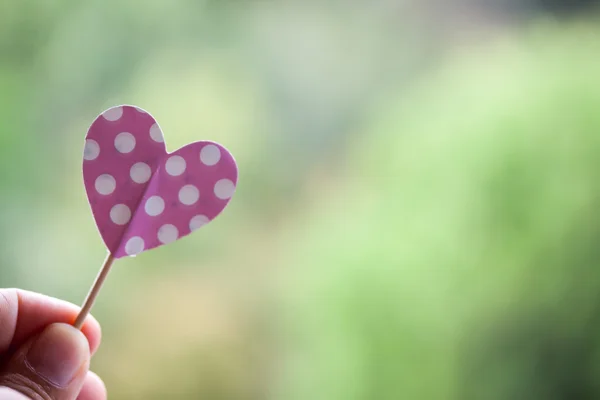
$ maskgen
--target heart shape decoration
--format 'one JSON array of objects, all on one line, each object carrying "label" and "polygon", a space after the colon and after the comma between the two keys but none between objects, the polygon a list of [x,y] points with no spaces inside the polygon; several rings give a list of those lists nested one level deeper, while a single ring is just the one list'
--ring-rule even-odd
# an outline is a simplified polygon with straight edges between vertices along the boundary
[{"label": "heart shape decoration", "polygon": [[194,142],[172,153],[167,152],[161,128],[152,116],[144,110],[135,106],[121,105],[105,111],[94,120],[86,135],[83,166],[84,183],[95,221],[104,242],[115,259],[139,254],[172,242],[187,235],[216,218],[228,204],[236,189],[238,174],[237,165],[232,155],[221,145],[208,141]]}]

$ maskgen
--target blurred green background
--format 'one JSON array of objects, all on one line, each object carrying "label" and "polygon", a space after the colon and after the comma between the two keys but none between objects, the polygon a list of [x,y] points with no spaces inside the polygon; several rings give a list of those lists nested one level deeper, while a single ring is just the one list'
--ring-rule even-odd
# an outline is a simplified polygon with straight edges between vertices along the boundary
[{"label": "blurred green background", "polygon": [[57,1],[3,0],[0,11],[0,285],[38,291],[80,304],[106,254],[86,201],[81,174],[83,140],[88,126],[103,109],[126,102],[149,110],[162,125],[170,151],[197,139],[215,140],[229,148],[239,161],[240,181],[237,194],[224,214],[210,225],[180,242],[116,264],[93,312],[104,328],[104,342],[92,366],[106,381],[111,399],[309,400],[498,400],[600,399],[600,23],[592,1],[443,0],[330,1],[218,0]]}]

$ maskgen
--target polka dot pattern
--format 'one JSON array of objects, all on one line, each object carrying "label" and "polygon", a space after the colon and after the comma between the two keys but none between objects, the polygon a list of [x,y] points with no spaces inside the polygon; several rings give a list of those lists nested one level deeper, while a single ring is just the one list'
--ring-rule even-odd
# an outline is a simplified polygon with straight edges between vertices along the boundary
[{"label": "polka dot pattern", "polygon": [[138,162],[131,167],[130,172],[130,176],[133,182],[141,184],[148,182],[152,174],[152,168],[147,164],[142,162]]},{"label": "polka dot pattern", "polygon": [[193,185],[185,185],[180,189],[178,197],[179,197],[179,200],[183,205],[190,206],[198,202],[200,195],[199,191],[197,187]]},{"label": "polka dot pattern", "polygon": [[136,255],[175,241],[199,229],[217,217],[228,204],[236,189],[238,173],[235,161],[229,152],[217,143],[204,141],[192,143],[172,153],[167,153],[162,130],[156,121],[147,111],[134,106],[123,105],[107,109],[93,122],[87,133],[83,155],[83,171],[86,190],[99,231],[107,247],[116,258]]},{"label": "polka dot pattern", "polygon": [[216,197],[222,200],[228,199],[232,197],[235,190],[235,184],[231,180],[227,179],[222,179],[217,181],[214,187],[214,193]]},{"label": "polka dot pattern", "polygon": [[120,226],[126,225],[130,221],[131,217],[131,210],[127,205],[123,204],[117,204],[111,208],[110,214],[110,218],[113,223]]},{"label": "polka dot pattern", "polygon": [[100,148],[98,142],[92,139],[87,139],[85,144],[84,153],[84,160],[88,161],[92,161],[98,158],[98,157],[100,153]]},{"label": "polka dot pattern", "polygon": [[159,196],[151,196],[145,203],[145,210],[146,214],[152,217],[158,216],[163,212],[165,208],[165,204],[163,199]]},{"label": "polka dot pattern", "polygon": [[118,152],[126,154],[131,152],[134,150],[136,143],[136,139],[131,133],[127,132],[122,132],[117,135],[115,139],[115,147]]},{"label": "polka dot pattern", "polygon": [[102,115],[103,118],[108,121],[112,122],[117,121],[122,117],[123,113],[123,107],[119,106],[108,109]]},{"label": "polka dot pattern", "polygon": [[194,231],[200,228],[210,222],[210,219],[204,215],[196,215],[190,220],[189,227],[190,231]]},{"label": "polka dot pattern", "polygon": [[135,236],[128,239],[125,246],[125,253],[130,256],[134,256],[144,251],[145,249],[145,244],[144,239],[138,236]]},{"label": "polka dot pattern", "polygon": [[219,148],[214,145],[210,144],[203,147],[200,152],[200,159],[203,164],[209,166],[214,166],[219,162],[221,155]]},{"label": "polka dot pattern", "polygon": [[175,225],[169,224],[164,224],[158,231],[158,240],[163,244],[167,244],[173,242],[178,239],[178,234],[179,236],[178,230]]},{"label": "polka dot pattern", "polygon": [[165,169],[168,174],[172,176],[178,176],[182,175],[185,171],[186,167],[186,163],[185,159],[180,156],[175,155],[168,158],[165,165]]},{"label": "polka dot pattern", "polygon": [[111,194],[115,191],[116,187],[116,182],[114,177],[108,174],[103,174],[98,177],[95,182],[95,188],[98,193],[105,196]]},{"label": "polka dot pattern", "polygon": [[150,128],[149,132],[151,139],[155,142],[159,143],[163,143],[164,139],[162,131],[159,126],[155,122]]}]

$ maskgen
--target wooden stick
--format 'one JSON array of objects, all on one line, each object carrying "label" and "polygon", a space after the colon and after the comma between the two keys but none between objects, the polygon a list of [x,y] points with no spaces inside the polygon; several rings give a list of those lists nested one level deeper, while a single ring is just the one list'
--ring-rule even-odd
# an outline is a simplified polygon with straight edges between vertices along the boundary
[{"label": "wooden stick", "polygon": [[88,294],[80,312],[76,319],[74,323],[74,328],[81,329],[85,320],[89,314],[97,297],[102,286],[112,266],[114,260],[114,256],[110,253],[109,253],[106,258],[92,287]]}]

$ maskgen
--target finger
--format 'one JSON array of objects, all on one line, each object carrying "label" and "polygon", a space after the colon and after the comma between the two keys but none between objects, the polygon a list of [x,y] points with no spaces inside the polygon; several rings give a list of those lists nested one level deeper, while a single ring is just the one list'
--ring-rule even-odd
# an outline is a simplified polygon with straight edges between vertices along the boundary
[{"label": "finger", "polygon": [[107,395],[106,388],[102,380],[96,374],[92,372],[88,372],[86,379],[77,400],[107,400]]},{"label": "finger", "polygon": [[9,388],[31,399],[58,400],[75,400],[79,394],[85,382],[89,368],[90,356],[89,344],[84,334],[71,325],[63,324],[51,324],[43,332],[29,340],[20,348],[16,352],[6,365],[0,374],[0,387]]},{"label": "finger", "polygon": [[0,387],[0,399],[3,400],[32,400],[21,393],[20,393],[12,389],[5,387]]},{"label": "finger", "polygon": [[[0,289],[0,334],[0,356],[11,348],[18,348],[32,335],[39,332],[51,323],[61,323],[72,324],[75,320],[80,308],[70,303],[36,293],[15,289]],[[101,329],[97,320],[90,316],[86,320],[81,330],[88,339],[91,353],[94,354],[100,345],[101,337]]]}]

